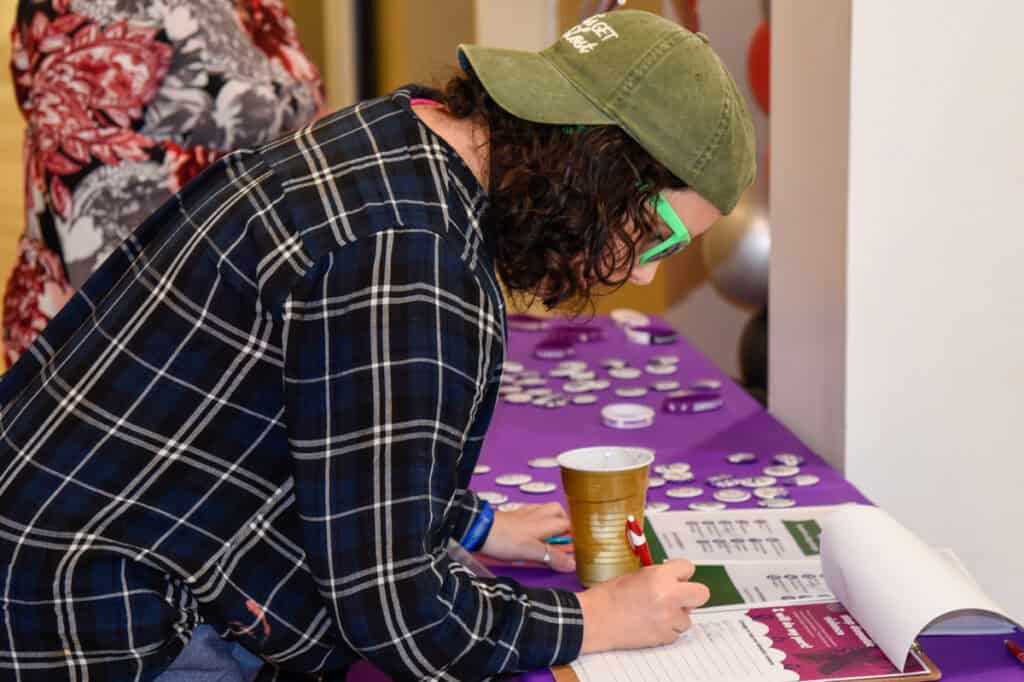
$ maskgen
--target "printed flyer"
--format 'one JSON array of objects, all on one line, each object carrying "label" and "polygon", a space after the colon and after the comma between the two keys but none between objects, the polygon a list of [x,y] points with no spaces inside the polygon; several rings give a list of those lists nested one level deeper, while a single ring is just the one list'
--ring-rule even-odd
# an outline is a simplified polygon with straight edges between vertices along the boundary
[{"label": "printed flyer", "polygon": [[[903,672],[897,669],[844,607],[836,601],[738,608],[706,609],[693,613],[693,626],[673,644],[645,650],[612,652],[583,656],[570,666],[575,677],[582,682],[718,682],[725,679],[735,682],[786,682],[885,679],[931,680],[939,677],[916,652],[910,653]],[[568,679],[564,670],[555,675],[560,680]]]}]

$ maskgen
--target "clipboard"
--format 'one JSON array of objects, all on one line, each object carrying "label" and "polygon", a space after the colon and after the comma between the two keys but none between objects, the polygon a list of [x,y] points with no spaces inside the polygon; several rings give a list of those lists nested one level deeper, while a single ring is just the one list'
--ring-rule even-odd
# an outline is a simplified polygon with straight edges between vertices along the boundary
[{"label": "clipboard", "polygon": [[[925,671],[909,674],[901,674],[897,673],[890,676],[874,676],[863,678],[856,678],[838,677],[833,679],[849,682],[856,682],[860,680],[875,682],[934,682],[941,679],[941,672],[934,662],[915,644],[912,650],[925,668]],[[556,682],[581,682],[575,672],[569,664],[550,668]],[[816,681],[819,682],[829,682],[830,678]]]}]

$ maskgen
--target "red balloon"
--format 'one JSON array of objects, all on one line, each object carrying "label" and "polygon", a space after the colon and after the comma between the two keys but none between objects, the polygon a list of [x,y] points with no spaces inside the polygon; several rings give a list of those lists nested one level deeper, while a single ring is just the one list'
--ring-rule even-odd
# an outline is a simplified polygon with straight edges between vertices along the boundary
[{"label": "red balloon", "polygon": [[766,115],[770,114],[770,24],[764,20],[756,29],[752,36],[748,53],[748,78],[754,97]]},{"label": "red balloon", "polygon": [[696,32],[700,31],[700,24],[697,4],[697,0],[674,0],[674,6],[675,12],[680,22],[686,28],[692,32]]}]

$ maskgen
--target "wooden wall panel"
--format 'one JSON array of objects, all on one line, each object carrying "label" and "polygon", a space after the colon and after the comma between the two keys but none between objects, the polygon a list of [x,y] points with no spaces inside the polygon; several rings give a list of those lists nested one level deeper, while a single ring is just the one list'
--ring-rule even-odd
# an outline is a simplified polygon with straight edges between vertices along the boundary
[{"label": "wooden wall panel", "polygon": [[412,82],[440,85],[453,73],[457,62],[456,48],[459,43],[472,43],[475,39],[475,6],[473,0],[440,0],[433,2],[414,2],[407,0],[379,0],[375,3],[377,72],[378,89],[382,93]]},{"label": "wooden wall panel", "polygon": [[22,151],[25,126],[24,120],[16,103],[10,69],[11,43],[8,36],[16,14],[17,0],[0,0],[0,28],[4,37],[0,42],[0,177],[5,178],[5,191],[0,194],[0,292],[6,288],[7,280],[15,259],[17,241],[23,230],[24,219]]},{"label": "wooden wall panel", "polygon": [[[289,13],[295,22],[301,44],[305,52],[323,73],[327,51],[327,42],[328,38],[324,18],[325,10],[323,0],[285,0],[285,4]],[[332,3],[347,4],[351,0],[327,0]]]}]

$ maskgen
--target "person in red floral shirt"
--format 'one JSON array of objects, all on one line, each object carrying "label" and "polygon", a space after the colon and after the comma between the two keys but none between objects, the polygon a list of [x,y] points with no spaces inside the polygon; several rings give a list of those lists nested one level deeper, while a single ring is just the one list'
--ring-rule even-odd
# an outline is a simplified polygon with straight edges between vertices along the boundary
[{"label": "person in red floral shirt", "polygon": [[12,34],[12,67],[17,99],[27,123],[24,153],[26,226],[4,297],[3,336],[6,363],[10,367],[106,256],[147,217],[216,158],[233,149],[261,144],[312,121],[324,102],[319,74],[300,47],[294,23],[279,0],[21,0]]}]

